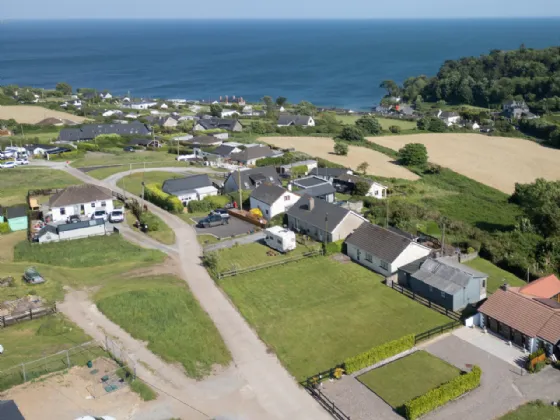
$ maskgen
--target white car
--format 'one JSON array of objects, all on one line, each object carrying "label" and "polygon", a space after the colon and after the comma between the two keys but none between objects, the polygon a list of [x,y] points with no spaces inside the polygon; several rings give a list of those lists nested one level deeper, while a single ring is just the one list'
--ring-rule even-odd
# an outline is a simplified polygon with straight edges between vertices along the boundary
[{"label": "white car", "polygon": [[125,221],[124,220],[124,211],[119,209],[112,211],[109,216],[109,221],[112,223],[116,223]]},{"label": "white car", "polygon": [[98,210],[94,212],[91,217],[92,220],[97,219],[101,219],[105,221],[107,221],[108,217],[108,215],[106,211],[104,210]]},{"label": "white car", "polygon": [[0,163],[0,168],[15,168],[17,166],[15,162],[13,161],[8,161],[1,164]]},{"label": "white car", "polygon": [[15,162],[16,165],[28,165],[29,163],[29,162],[25,157],[25,159],[23,158],[19,158],[21,159],[16,159]]}]

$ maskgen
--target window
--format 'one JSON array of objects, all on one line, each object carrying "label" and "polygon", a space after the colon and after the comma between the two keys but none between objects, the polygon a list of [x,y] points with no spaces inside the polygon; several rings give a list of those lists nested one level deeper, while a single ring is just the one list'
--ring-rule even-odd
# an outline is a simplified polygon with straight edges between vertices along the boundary
[{"label": "window", "polygon": [[366,252],[365,259],[366,261],[373,262],[373,259],[371,254],[367,253]]},{"label": "window", "polygon": [[290,199],[290,195],[285,195],[284,197],[284,201],[289,201]]},{"label": "window", "polygon": [[446,293],[443,291],[441,291],[441,297],[444,298],[446,297]]},{"label": "window", "polygon": [[486,287],[486,279],[483,279],[482,282],[482,286],[483,288]]},{"label": "window", "polygon": [[389,264],[387,262],[383,261],[381,261],[380,264],[381,268],[385,270],[388,270],[389,268]]},{"label": "window", "polygon": [[91,207],[94,208],[96,207],[96,203],[94,201],[92,204],[91,202]]},{"label": "window", "polygon": [[269,210],[265,210],[265,214],[268,215],[269,214]]},{"label": "window", "polygon": [[102,201],[101,204],[102,207],[106,207],[106,202],[104,201]]},{"label": "window", "polygon": [[66,213],[66,209],[64,208],[60,208],[60,215],[65,215]]}]

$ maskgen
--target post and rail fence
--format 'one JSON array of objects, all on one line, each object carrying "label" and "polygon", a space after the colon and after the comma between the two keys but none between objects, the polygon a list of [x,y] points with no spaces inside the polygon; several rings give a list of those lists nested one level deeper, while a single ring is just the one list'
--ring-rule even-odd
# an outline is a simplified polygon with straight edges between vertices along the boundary
[{"label": "post and rail fence", "polygon": [[11,315],[0,316],[0,328],[4,328],[21,322],[36,319],[48,315],[52,314],[57,312],[56,304],[49,307],[43,307],[31,309],[21,312],[15,313],[9,314]]},{"label": "post and rail fence", "polygon": [[438,335],[442,334],[455,328],[463,324],[459,321],[454,321],[447,324],[442,325],[421,333],[415,335],[415,345],[420,342],[431,338]]}]

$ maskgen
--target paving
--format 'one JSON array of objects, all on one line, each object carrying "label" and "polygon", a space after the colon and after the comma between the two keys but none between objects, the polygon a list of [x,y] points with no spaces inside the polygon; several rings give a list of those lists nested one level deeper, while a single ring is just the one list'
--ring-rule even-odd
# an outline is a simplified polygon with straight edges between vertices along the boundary
[{"label": "paving", "polygon": [[[196,233],[200,235],[201,234],[209,234],[217,237],[221,239],[228,238],[241,235],[250,234],[254,233],[256,230],[256,226],[250,223],[234,217],[229,217],[229,223],[222,225],[213,227],[205,228],[195,226]],[[191,219],[197,222],[202,219],[202,216],[197,218],[193,218]]]},{"label": "paving", "polygon": [[212,244],[204,247],[205,252],[211,251],[215,251],[221,249],[230,248],[235,245],[244,245],[257,242],[263,241],[266,236],[264,232],[260,231],[253,234],[248,235],[233,239],[229,240],[224,240],[218,243]]}]

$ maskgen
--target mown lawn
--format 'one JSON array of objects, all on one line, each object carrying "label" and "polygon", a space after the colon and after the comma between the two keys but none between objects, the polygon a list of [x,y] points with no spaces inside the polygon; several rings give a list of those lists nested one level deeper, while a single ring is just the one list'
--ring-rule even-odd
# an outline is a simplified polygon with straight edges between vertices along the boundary
[{"label": "mown lawn", "polygon": [[121,326],[134,337],[148,342],[148,348],[168,362],[181,362],[189,377],[200,378],[211,373],[213,365],[227,365],[232,359],[216,328],[193,296],[184,282],[172,277],[157,277],[145,282],[141,287],[132,287],[121,291],[114,289],[107,293],[102,291],[96,298],[99,309],[113,321]]},{"label": "mown lawn", "polygon": [[251,325],[258,331],[259,335],[278,356],[290,372],[299,380],[331,368],[340,363],[347,357],[356,355],[375,346],[411,333],[419,333],[449,322],[448,318],[392,290],[381,283],[381,277],[354,263],[339,263],[328,257],[316,257],[222,280],[220,284]]},{"label": "mown lawn", "polygon": [[212,235],[207,234],[203,234],[201,235],[197,235],[197,241],[198,241],[200,245],[205,246],[213,244],[220,242],[220,239]]},{"label": "mown lawn", "polygon": [[[390,126],[399,126],[403,130],[411,130],[417,128],[416,122],[403,120],[386,118],[380,117],[375,117],[379,122],[384,130],[388,130]],[[340,121],[345,124],[352,125],[361,117],[357,115],[337,115],[336,117],[338,121]]]},{"label": "mown lawn", "polygon": [[545,403],[537,401],[527,403],[499,418],[498,420],[560,420],[560,409]]},{"label": "mown lawn", "polygon": [[[122,164],[139,164],[143,167],[144,162],[159,163],[163,163],[176,162],[176,155],[162,151],[148,151],[128,152],[120,151],[113,153],[108,153],[88,152],[84,157],[74,160],[71,164],[71,166],[77,168],[93,166],[98,166]],[[184,162],[181,164],[187,166]]]},{"label": "mown lawn", "polygon": [[[105,168],[95,169],[88,171],[87,174],[97,179],[103,180],[114,174],[129,171],[131,168],[129,163],[124,165],[114,166]],[[185,169],[189,169],[185,162],[169,161],[163,161],[165,162],[153,163],[136,163],[132,164],[132,169],[152,168],[167,167],[185,167]]]},{"label": "mown lawn", "polygon": [[527,283],[513,274],[506,271],[496,266],[489,261],[482,258],[477,258],[473,260],[464,263],[464,264],[476,270],[480,271],[489,275],[487,283],[487,290],[488,294],[494,293],[502,284],[507,283],[511,286],[520,287],[526,285]]},{"label": "mown lawn", "polygon": [[460,375],[460,370],[444,361],[424,351],[417,352],[381,367],[370,371],[357,379],[396,410],[408,401],[423,394]]},{"label": "mown lawn", "polygon": [[165,180],[169,179],[182,178],[191,174],[187,173],[188,172],[182,173],[159,171],[155,171],[151,172],[141,172],[135,173],[125,176],[119,180],[117,184],[120,188],[124,189],[134,195],[141,196],[142,190],[142,181],[147,184],[156,183],[161,186]]}]

